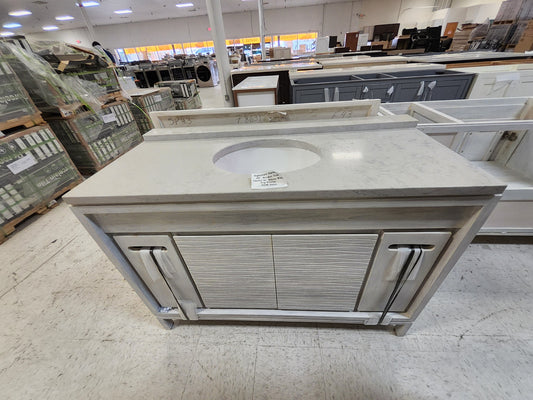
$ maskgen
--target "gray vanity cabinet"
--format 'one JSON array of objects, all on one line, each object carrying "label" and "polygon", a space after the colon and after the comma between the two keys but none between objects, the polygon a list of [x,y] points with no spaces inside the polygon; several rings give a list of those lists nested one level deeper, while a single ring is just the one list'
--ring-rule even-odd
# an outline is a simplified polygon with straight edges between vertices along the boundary
[{"label": "gray vanity cabinet", "polygon": [[308,235],[272,235],[278,304],[278,309],[296,310],[353,311],[362,284],[365,276],[378,235],[374,234],[342,234]]},{"label": "gray vanity cabinet", "polygon": [[[470,87],[474,74],[461,73],[445,70],[424,70],[420,71],[405,71],[336,76],[328,76],[291,79],[293,103],[301,103],[327,101],[324,92],[326,88],[330,95],[330,101],[358,99],[380,99],[383,103],[390,102],[461,99],[465,98]],[[333,98],[333,94],[336,89],[339,93],[338,99]],[[340,95],[349,92],[352,97]]]},{"label": "gray vanity cabinet", "polygon": [[275,288],[274,268],[272,254],[271,235],[214,235],[212,236],[175,236],[174,239],[206,306],[210,308],[251,308],[268,309],[277,308]]}]

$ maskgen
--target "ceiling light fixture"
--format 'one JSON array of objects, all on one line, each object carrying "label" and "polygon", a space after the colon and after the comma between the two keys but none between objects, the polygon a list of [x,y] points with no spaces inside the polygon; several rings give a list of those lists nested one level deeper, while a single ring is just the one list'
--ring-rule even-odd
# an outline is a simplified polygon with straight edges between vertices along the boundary
[{"label": "ceiling light fixture", "polygon": [[100,4],[99,2],[95,1],[82,1],[81,4],[84,7],[90,7],[99,6]]},{"label": "ceiling light fixture", "polygon": [[56,16],[55,19],[59,21],[64,21],[73,20],[74,18],[73,16],[67,15],[63,15],[61,16]]},{"label": "ceiling light fixture", "polygon": [[0,32],[0,36],[5,37],[11,36],[15,35],[15,33],[7,31],[2,31],[4,32]]},{"label": "ceiling light fixture", "polygon": [[2,25],[5,28],[11,29],[16,28],[18,28],[22,26],[21,24],[17,23],[6,23]]},{"label": "ceiling light fixture", "polygon": [[125,9],[121,10],[117,10],[113,12],[116,14],[127,14],[132,13],[132,10],[130,9]]},{"label": "ceiling light fixture", "polygon": [[183,3],[179,4],[176,4],[176,7],[180,8],[187,7],[192,7],[195,5],[192,3]]},{"label": "ceiling light fixture", "polygon": [[51,31],[60,29],[57,26],[53,25],[49,25],[47,26],[43,26],[42,29],[46,31]]},{"label": "ceiling light fixture", "polygon": [[17,11],[9,12],[8,15],[17,17],[21,16],[25,16],[33,14],[32,13],[32,12],[28,10],[19,10]]}]

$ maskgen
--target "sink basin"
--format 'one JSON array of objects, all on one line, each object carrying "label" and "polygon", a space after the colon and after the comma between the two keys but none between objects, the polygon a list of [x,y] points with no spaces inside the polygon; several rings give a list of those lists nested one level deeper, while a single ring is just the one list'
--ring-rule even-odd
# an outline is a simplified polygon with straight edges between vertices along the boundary
[{"label": "sink basin", "polygon": [[292,171],[302,169],[310,166],[316,163],[321,159],[318,149],[310,144],[302,141],[283,139],[264,139],[245,142],[226,147],[215,154],[213,158],[213,162],[217,167],[230,172],[242,174],[260,173],[269,171],[284,172]]}]

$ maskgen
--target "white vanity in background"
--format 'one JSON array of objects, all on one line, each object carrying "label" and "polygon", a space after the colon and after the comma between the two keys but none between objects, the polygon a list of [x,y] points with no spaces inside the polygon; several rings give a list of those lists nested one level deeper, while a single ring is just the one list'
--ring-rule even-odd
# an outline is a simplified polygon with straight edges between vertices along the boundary
[{"label": "white vanity in background", "polygon": [[495,98],[387,104],[382,104],[381,113],[385,115],[406,114],[419,120],[417,127],[432,138],[469,160],[475,165],[505,183],[507,187],[499,203],[480,231],[481,234],[514,235],[533,235],[533,98],[529,97],[507,98]]},{"label": "white vanity in background", "polygon": [[[406,116],[366,117],[355,113],[332,119],[197,127],[160,129],[144,135],[146,141],[80,185],[64,197],[85,227],[163,325],[170,328],[180,320],[303,321],[395,326],[398,335],[405,334],[494,208],[505,185],[416,129],[416,120]],[[267,171],[279,173],[251,178],[250,173]],[[367,102],[367,110],[363,114],[375,109],[375,102]],[[280,113],[290,119],[294,115]]]}]

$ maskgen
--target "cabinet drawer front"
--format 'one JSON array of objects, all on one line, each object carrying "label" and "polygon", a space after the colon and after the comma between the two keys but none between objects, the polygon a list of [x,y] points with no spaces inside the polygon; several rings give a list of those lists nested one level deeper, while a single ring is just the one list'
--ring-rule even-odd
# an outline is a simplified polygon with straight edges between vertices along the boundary
[{"label": "cabinet drawer front", "polygon": [[375,234],[332,234],[328,235],[276,235],[272,236],[278,298],[278,305],[280,309],[347,311],[353,311],[363,281],[368,267],[377,238]]},{"label": "cabinet drawer front", "polygon": [[174,239],[205,304],[208,308],[265,308],[272,309],[277,307],[275,289],[271,237],[267,235],[225,235],[223,236],[174,236]]}]

